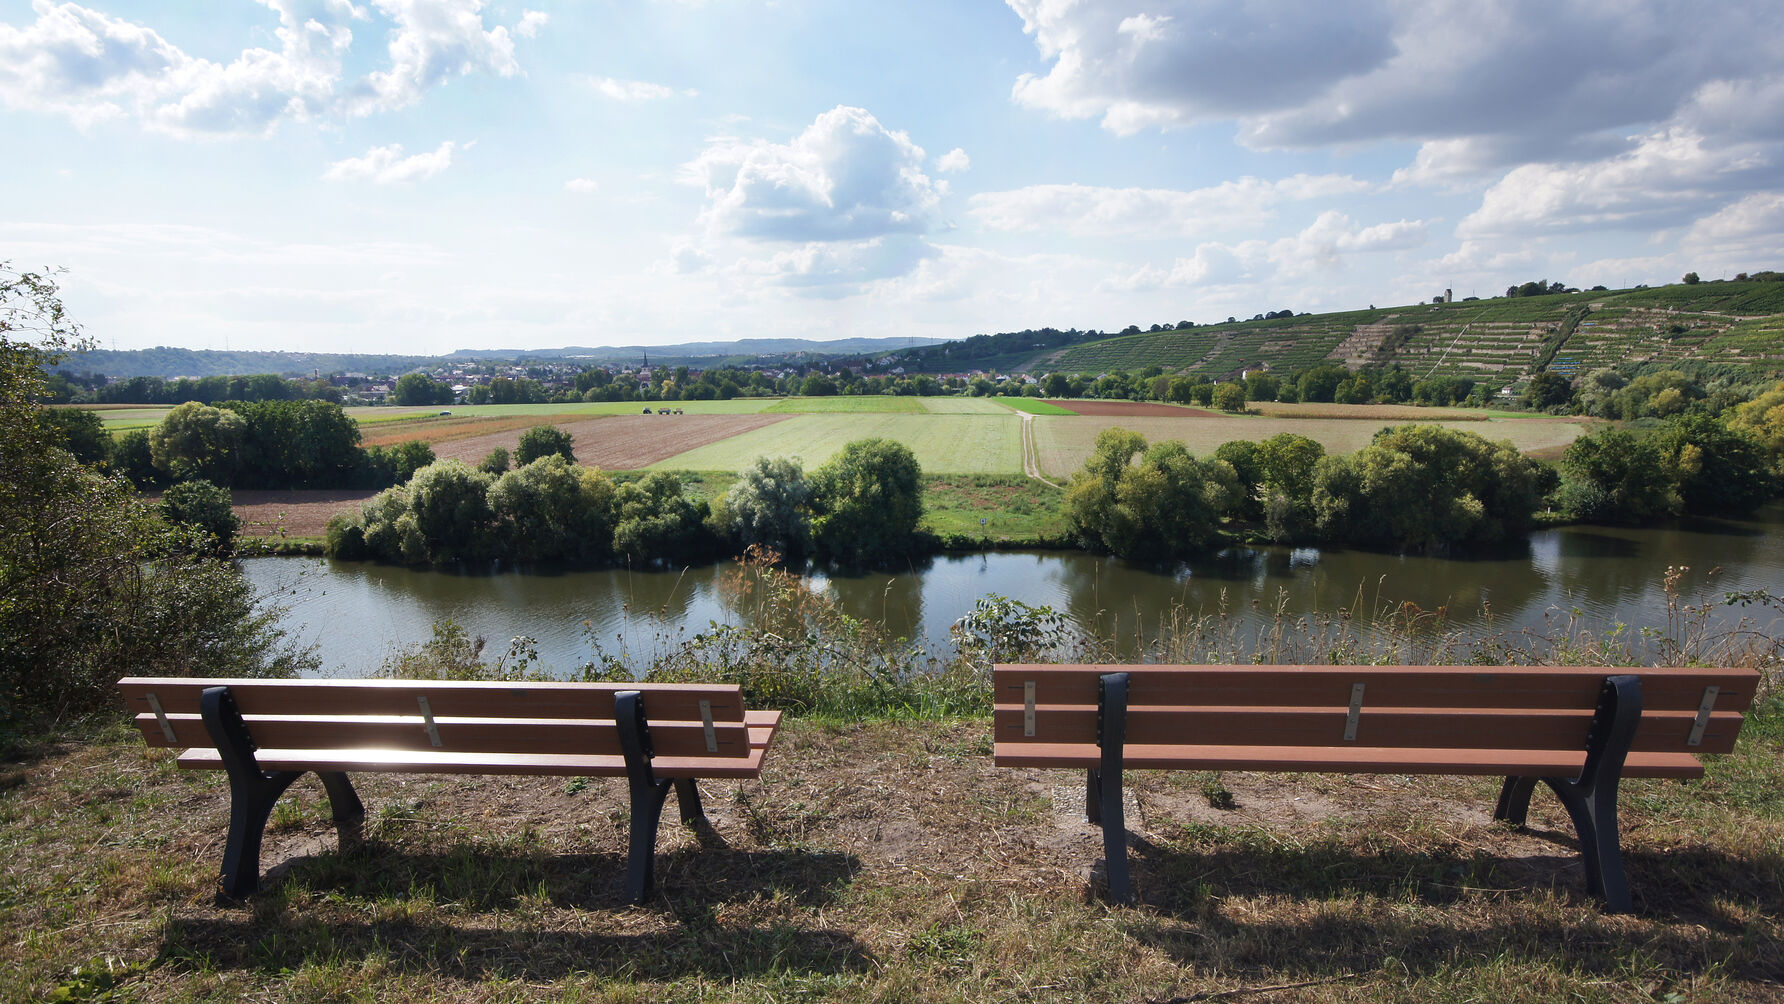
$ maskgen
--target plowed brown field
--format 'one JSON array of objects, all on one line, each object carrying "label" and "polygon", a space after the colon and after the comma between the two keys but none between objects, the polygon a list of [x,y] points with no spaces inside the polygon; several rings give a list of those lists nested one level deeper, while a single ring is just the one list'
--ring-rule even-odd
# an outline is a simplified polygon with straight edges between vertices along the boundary
[{"label": "plowed brown field", "polygon": [[[786,415],[645,415],[601,416],[579,421],[555,423],[573,436],[573,451],[580,464],[610,470],[632,470],[791,417]],[[432,446],[439,458],[456,458],[475,465],[498,445],[514,452],[522,430],[516,429],[436,443]]]}]

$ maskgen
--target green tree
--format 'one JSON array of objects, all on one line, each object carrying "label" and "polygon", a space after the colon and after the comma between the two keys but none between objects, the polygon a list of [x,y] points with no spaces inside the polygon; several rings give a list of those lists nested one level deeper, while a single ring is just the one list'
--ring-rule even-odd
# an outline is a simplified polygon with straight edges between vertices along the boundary
[{"label": "green tree", "polygon": [[149,433],[151,454],[156,467],[178,480],[201,478],[220,484],[232,484],[243,459],[242,448],[248,424],[239,414],[188,401],[171,409]]},{"label": "green tree", "polygon": [[57,444],[68,451],[80,462],[91,465],[108,459],[112,447],[111,439],[97,413],[83,408],[46,408],[39,412],[40,419],[48,425]]},{"label": "green tree", "polygon": [[1779,483],[1764,446],[1748,431],[1731,427],[1716,416],[1693,414],[1672,419],[1656,438],[1668,468],[1675,474],[1684,513],[1732,516],[1746,516],[1778,494]]},{"label": "green tree", "polygon": [[1312,503],[1319,533],[1325,538],[1341,542],[1412,549],[1497,542],[1530,527],[1542,483],[1535,462],[1523,457],[1509,441],[1491,442],[1476,434],[1428,424],[1388,427],[1377,433],[1370,445],[1349,456],[1325,456],[1315,466]]},{"label": "green tree", "polygon": [[713,553],[713,542],[705,523],[708,513],[703,505],[689,499],[679,478],[667,472],[652,472],[641,479],[618,486],[615,495],[613,546],[615,553],[636,564],[685,564],[709,560]]},{"label": "green tree", "polygon": [[1684,274],[1682,281],[1685,285],[1696,285],[1701,281],[1698,273],[1692,271]]},{"label": "green tree", "polygon": [[609,557],[614,529],[616,489],[610,479],[597,470],[581,468],[553,453],[500,476],[489,489],[487,499],[495,523],[499,555],[518,561],[561,560],[588,562]]},{"label": "green tree", "polygon": [[815,549],[821,557],[844,565],[857,566],[883,563],[909,554],[916,545],[916,530],[923,511],[921,471],[913,453],[904,444],[877,438],[848,443],[838,455],[812,473],[811,481],[814,516],[812,530]]},{"label": "green tree", "polygon": [[1257,443],[1258,482],[1267,533],[1275,540],[1281,542],[1299,539],[1307,535],[1312,527],[1314,470],[1325,453],[1322,445],[1306,436],[1285,432]]},{"label": "green tree", "polygon": [[59,446],[38,415],[44,369],[68,350],[88,345],[64,313],[53,274],[20,272],[0,262],[0,460],[0,751],[9,751],[25,737],[92,713],[115,713],[115,682],[120,674],[241,676],[284,675],[315,666],[314,654],[288,645],[278,627],[279,609],[258,607],[254,590],[234,565],[175,548],[178,537],[122,479],[101,477]]},{"label": "green tree", "polygon": [[1247,400],[1264,402],[1276,400],[1280,391],[1281,382],[1277,376],[1265,371],[1256,371],[1248,374],[1244,381]]},{"label": "green tree", "polygon": [[1212,403],[1222,411],[1237,413],[1246,411],[1246,392],[1244,384],[1228,382],[1216,385],[1213,390]]},{"label": "green tree", "polygon": [[796,459],[759,457],[742,471],[713,514],[719,531],[743,550],[760,545],[788,557],[802,557],[810,545],[811,535],[810,507],[812,491],[801,465]]},{"label": "green tree", "polygon": [[1181,442],[1167,442],[1148,448],[1144,437],[1127,429],[1111,428],[1100,434],[1090,458],[1068,485],[1067,509],[1075,534],[1087,546],[1123,557],[1156,561],[1174,561],[1201,552],[1211,543],[1221,514],[1213,500],[1228,498],[1238,483],[1229,464],[1205,465],[1195,460]]},{"label": "green tree", "polygon": [[573,438],[570,433],[554,425],[541,425],[532,426],[521,434],[515,454],[516,466],[524,466],[542,457],[556,455],[572,463],[576,460],[573,450]]},{"label": "green tree", "polygon": [[230,402],[224,406],[246,420],[241,451],[241,465],[236,485],[264,489],[344,487],[352,482],[362,461],[360,448],[361,434],[357,423],[336,403],[318,400],[268,400],[252,402]]},{"label": "green tree", "polygon": [[241,524],[233,509],[229,491],[200,478],[176,484],[168,488],[161,498],[161,510],[168,523],[184,525],[196,529],[212,547],[206,549],[228,550]]},{"label": "green tree", "polygon": [[1526,407],[1538,410],[1544,410],[1565,405],[1572,399],[1573,392],[1571,382],[1566,376],[1550,371],[1546,371],[1537,374],[1531,379],[1523,393],[1521,400]]},{"label": "green tree", "polygon": [[1634,524],[1679,513],[1684,505],[1678,489],[1677,473],[1656,437],[1641,438],[1623,429],[1604,429],[1573,441],[1560,460],[1564,477],[1561,496],[1563,506],[1577,518],[1591,522]]},{"label": "green tree", "polygon": [[397,405],[412,406],[427,406],[453,403],[453,392],[449,385],[436,381],[424,373],[416,372],[400,376],[391,393],[391,401]]},{"label": "green tree", "polygon": [[1223,444],[1214,452],[1214,458],[1225,462],[1231,467],[1235,477],[1238,497],[1226,509],[1230,516],[1252,522],[1262,519],[1264,514],[1261,487],[1263,476],[1263,460],[1260,444],[1245,440],[1235,440]]},{"label": "green tree", "polygon": [[498,477],[510,470],[511,460],[509,451],[505,447],[495,446],[478,465],[478,469],[484,472]]}]

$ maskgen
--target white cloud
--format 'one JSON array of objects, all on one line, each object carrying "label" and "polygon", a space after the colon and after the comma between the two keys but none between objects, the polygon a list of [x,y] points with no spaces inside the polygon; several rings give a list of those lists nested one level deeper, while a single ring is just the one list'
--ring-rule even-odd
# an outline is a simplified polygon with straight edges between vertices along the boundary
[{"label": "white cloud", "polygon": [[1731,193],[1777,181],[1776,167],[1767,152],[1749,145],[1712,147],[1696,134],[1674,130],[1642,137],[1633,150],[1619,156],[1585,164],[1526,164],[1509,172],[1485,193],[1480,208],[1462,221],[1457,231],[1463,237],[1499,236],[1607,227],[1660,227],[1684,224]]},{"label": "white cloud", "polygon": [[925,153],[903,132],[889,130],[864,109],[841,106],[819,115],[812,124],[786,144],[720,139],[684,168],[683,177],[703,185],[710,201],[702,217],[714,233],[754,240],[805,241],[868,239],[894,233],[923,233],[937,226],[940,193],[922,170]]},{"label": "white cloud", "polygon": [[969,214],[989,229],[1009,231],[1060,230],[1078,236],[1139,236],[1194,235],[1213,230],[1253,227],[1270,219],[1273,207],[1286,201],[1300,201],[1368,191],[1370,185],[1345,175],[1297,175],[1272,182],[1250,176],[1196,190],[1113,188],[1078,185],[1039,185],[1003,192],[982,193],[971,198]]},{"label": "white cloud", "polygon": [[964,149],[956,147],[940,157],[936,163],[936,169],[938,173],[953,173],[964,172],[970,169],[970,158]]},{"label": "white cloud", "polygon": [[548,13],[529,9],[523,11],[522,17],[515,27],[515,34],[528,39],[536,37],[544,26],[549,23],[550,17]]},{"label": "white cloud", "polygon": [[594,179],[579,177],[568,180],[564,184],[564,189],[572,193],[587,194],[596,192],[599,188],[598,182]]},{"label": "white cloud", "polygon": [[698,92],[692,89],[680,90],[664,85],[642,81],[621,80],[610,77],[587,77],[588,84],[604,97],[618,101],[639,101],[667,99],[679,95],[687,97],[697,96]]},{"label": "white cloud", "polygon": [[370,181],[377,184],[407,183],[428,179],[446,170],[450,165],[457,145],[450,140],[433,151],[404,157],[402,144],[371,148],[363,157],[345,159],[331,164],[322,177],[329,181]]},{"label": "white cloud", "polygon": [[[0,23],[0,105],[64,115],[83,126],[108,119],[133,118],[150,130],[181,136],[270,134],[281,122],[364,114],[410,106],[431,88],[457,76],[484,71],[506,76],[519,72],[508,29],[483,27],[483,0],[373,0],[373,5],[388,22],[388,65],[350,84],[343,83],[343,62],[355,38],[351,23],[370,20],[367,9],[343,0],[257,0],[277,15],[278,50],[250,47],[226,63],[192,56],[148,26],[71,3],[33,0],[34,22],[21,27]],[[529,12],[518,27],[535,32],[545,21]]]},{"label": "white cloud", "polygon": [[1403,220],[1360,227],[1349,217],[1337,211],[1325,211],[1299,233],[1272,241],[1250,240],[1232,244],[1208,242],[1198,245],[1194,256],[1176,259],[1169,267],[1147,266],[1105,282],[1104,288],[1129,291],[1192,286],[1223,286],[1300,279],[1319,271],[1340,269],[1350,255],[1410,250],[1427,243],[1429,226],[1423,220]]}]

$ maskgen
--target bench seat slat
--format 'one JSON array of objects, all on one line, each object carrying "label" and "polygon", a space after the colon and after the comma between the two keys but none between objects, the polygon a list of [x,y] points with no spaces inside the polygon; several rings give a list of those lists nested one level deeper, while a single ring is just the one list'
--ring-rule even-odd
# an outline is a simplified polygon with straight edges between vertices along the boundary
[{"label": "bench seat slat", "polygon": [[1495,708],[1593,707],[1605,676],[1625,673],[1643,677],[1643,710],[1696,711],[1706,686],[1719,687],[1718,708],[1744,709],[1751,703],[1759,678],[1754,670],[1719,668],[1615,669],[1584,667],[1175,666],[1171,665],[1106,666],[1013,664],[994,668],[995,703],[1019,705],[1024,702],[1024,683],[1034,681],[1037,705],[1095,704],[1100,675],[1118,670],[1129,674],[1129,705],[1254,705],[1260,694],[1292,695],[1298,705],[1348,708],[1353,683],[1365,683],[1365,706]]},{"label": "bench seat slat", "polygon": [[[1356,743],[1366,746],[1419,747],[1477,747],[1487,749],[1553,749],[1580,743],[1593,717],[1591,706],[1580,708],[1473,709],[1377,707],[1366,703],[1360,714]],[[1128,743],[1193,742],[1198,745],[1330,746],[1343,741],[1348,709],[1283,706],[1166,707],[1129,705],[1127,716]],[[1744,719],[1739,710],[1714,711],[1697,747],[1686,747],[1696,710],[1690,711],[1644,711],[1633,740],[1632,750],[1650,752],[1730,753]],[[1097,710],[1094,705],[1036,706],[1035,735],[1051,742],[1096,742]],[[994,710],[994,734],[999,743],[1025,742],[1026,716],[1024,706],[1000,704]]]},{"label": "bench seat slat", "polygon": [[[1213,746],[1130,744],[1123,748],[1123,766],[1134,769],[1179,769],[1357,773],[1573,776],[1583,767],[1584,751],[1553,750],[1486,750],[1441,748]],[[1100,766],[1100,751],[1094,743],[997,743],[994,747],[995,764],[1002,767],[1093,768]],[[1689,753],[1630,753],[1626,761],[1623,776],[1662,778],[1701,778],[1703,765]]]},{"label": "bench seat slat", "polygon": [[[463,753],[411,750],[346,749],[342,750],[296,750],[262,749],[255,753],[260,768],[267,771],[376,772],[580,776],[624,777],[627,772],[621,756],[560,754]],[[653,773],[662,778],[751,778],[758,775],[767,750],[765,745],[753,747],[746,757],[657,756],[650,762]],[[223,765],[216,749],[194,748],[179,754],[178,766],[188,769],[221,769]]]}]

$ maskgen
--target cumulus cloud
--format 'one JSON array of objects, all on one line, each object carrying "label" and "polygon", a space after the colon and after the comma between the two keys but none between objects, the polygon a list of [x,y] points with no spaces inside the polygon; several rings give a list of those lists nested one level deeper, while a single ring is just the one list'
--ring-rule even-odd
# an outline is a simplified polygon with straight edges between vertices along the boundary
[{"label": "cumulus cloud", "polygon": [[550,19],[549,14],[531,9],[523,11],[521,20],[515,25],[515,33],[521,37],[530,39],[537,36]]},{"label": "cumulus cloud", "polygon": [[402,144],[371,148],[363,157],[345,159],[331,164],[322,176],[327,181],[370,181],[376,184],[408,183],[428,179],[444,171],[450,166],[457,145],[450,140],[433,151],[404,157]]},{"label": "cumulus cloud", "polygon": [[697,96],[697,91],[690,89],[678,91],[674,88],[649,82],[622,80],[610,77],[588,77],[588,83],[596,92],[609,99],[620,101],[636,101],[665,99],[679,95],[690,97]]},{"label": "cumulus cloud", "polygon": [[[34,22],[20,26],[0,23],[0,102],[11,107],[62,114],[83,126],[106,119],[133,118],[150,130],[176,135],[266,135],[283,122],[339,115],[362,115],[414,105],[431,87],[474,71],[510,75],[519,71],[507,27],[484,28],[481,0],[373,0],[372,5],[388,23],[387,66],[346,83],[343,62],[354,40],[354,24],[372,19],[367,9],[343,0],[257,0],[276,15],[278,48],[249,47],[227,63],[192,56],[148,26],[71,3],[33,0]],[[536,33],[545,18],[530,11],[516,28]]]},{"label": "cumulus cloud", "polygon": [[702,217],[714,233],[755,240],[814,241],[869,239],[896,233],[921,234],[937,226],[940,191],[922,169],[925,154],[904,132],[889,130],[865,109],[840,106],[822,114],[799,135],[786,144],[719,139],[684,169],[683,177],[704,186],[710,202]]},{"label": "cumulus cloud", "polygon": [[1196,190],[1117,188],[1076,185],[1040,185],[1002,192],[983,193],[970,199],[969,215],[990,229],[1010,231],[1063,230],[1076,236],[1136,236],[1187,235],[1256,225],[1270,219],[1272,207],[1286,201],[1300,201],[1368,191],[1369,185],[1349,176],[1302,174],[1272,182],[1250,176]]},{"label": "cumulus cloud", "polygon": [[1318,0],[1160,0],[1141,7],[1134,3],[1078,4],[1031,0],[1007,0],[1052,66],[1046,75],[1022,74],[1013,87],[1016,102],[1072,118],[1101,117],[1105,128],[1127,135],[1149,126],[1183,125],[1200,120],[1261,112],[1312,100],[1336,81],[1380,66],[1394,54],[1393,23],[1385,0],[1333,4]]},{"label": "cumulus cloud", "polygon": [[1105,282],[1104,289],[1133,291],[1188,286],[1221,286],[1300,278],[1321,270],[1340,269],[1348,255],[1411,250],[1427,243],[1429,227],[1423,220],[1403,220],[1361,226],[1340,211],[1325,211],[1299,233],[1272,241],[1250,240],[1232,244],[1206,242],[1199,245],[1192,257],[1176,259],[1169,267],[1147,266]]},{"label": "cumulus cloud", "polygon": [[572,193],[587,194],[597,192],[599,187],[598,182],[593,179],[580,177],[571,179],[565,182],[564,189]]},{"label": "cumulus cloud", "polygon": [[970,169],[970,156],[961,148],[956,147],[937,159],[936,167],[937,173],[953,173],[964,172]]},{"label": "cumulus cloud", "polygon": [[1527,164],[1513,169],[1485,193],[1480,208],[1462,221],[1457,231],[1464,237],[1502,236],[1608,227],[1663,227],[1686,223],[1710,206],[1726,200],[1728,194],[1778,181],[1777,167],[1767,152],[1749,145],[1714,147],[1692,132],[1673,130],[1644,137],[1633,150],[1613,158],[1582,164]]}]

